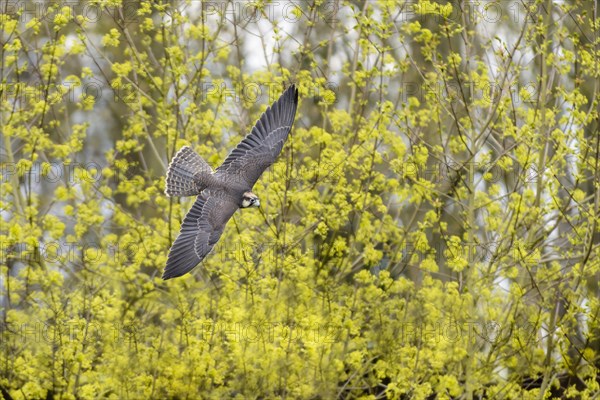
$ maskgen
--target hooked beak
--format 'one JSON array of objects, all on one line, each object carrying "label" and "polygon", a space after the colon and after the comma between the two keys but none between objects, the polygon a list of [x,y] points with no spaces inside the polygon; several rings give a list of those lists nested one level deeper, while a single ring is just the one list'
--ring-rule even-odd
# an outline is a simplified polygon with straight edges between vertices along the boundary
[{"label": "hooked beak", "polygon": [[257,198],[253,205],[255,207],[260,207],[260,200],[258,199]]}]

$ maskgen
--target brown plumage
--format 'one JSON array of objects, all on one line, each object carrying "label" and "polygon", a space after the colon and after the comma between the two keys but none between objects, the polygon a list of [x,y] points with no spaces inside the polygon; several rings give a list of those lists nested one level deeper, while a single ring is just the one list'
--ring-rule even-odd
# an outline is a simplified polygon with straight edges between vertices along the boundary
[{"label": "brown plumage", "polygon": [[170,249],[163,279],[169,279],[183,275],[190,271],[210,252],[221,236],[227,222],[238,208],[245,208],[260,205],[259,198],[250,191],[265,169],[274,163],[281,151],[290,131],[294,120],[298,102],[298,90],[292,84],[273,105],[267,108],[248,135],[243,139],[214,172],[202,157],[186,146],[176,154],[168,168],[165,193],[169,196],[190,196],[197,195],[197,199],[185,217],[178,236]]}]

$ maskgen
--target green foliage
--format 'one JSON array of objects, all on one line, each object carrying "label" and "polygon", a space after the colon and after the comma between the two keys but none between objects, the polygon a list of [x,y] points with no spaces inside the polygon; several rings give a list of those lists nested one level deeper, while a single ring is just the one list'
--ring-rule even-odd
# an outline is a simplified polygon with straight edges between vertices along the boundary
[{"label": "green foliage", "polygon": [[[0,392],[4,398],[399,398],[596,398],[599,394],[600,341],[599,140],[598,136],[599,24],[591,1],[494,2],[462,9],[453,3],[368,1],[362,2],[239,3],[235,2],[94,0],[80,5],[64,2],[0,10],[0,105],[2,136],[0,247]],[[253,190],[261,199],[261,209],[237,211],[212,254],[191,275],[165,282],[160,279],[168,250],[193,199],[171,199],[163,195],[167,163],[181,146],[190,145],[216,168],[270,103],[292,82],[300,86],[300,106],[293,131],[278,161],[262,177]]]}]

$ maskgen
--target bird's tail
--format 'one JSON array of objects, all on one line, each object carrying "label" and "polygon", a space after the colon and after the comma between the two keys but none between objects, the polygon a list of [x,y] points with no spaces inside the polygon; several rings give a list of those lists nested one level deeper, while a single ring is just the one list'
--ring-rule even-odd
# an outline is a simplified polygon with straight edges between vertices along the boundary
[{"label": "bird's tail", "polygon": [[207,187],[213,172],[211,168],[204,159],[188,146],[184,146],[175,155],[168,168],[167,173],[165,193],[169,196],[176,196],[178,197],[198,195],[205,187]]}]

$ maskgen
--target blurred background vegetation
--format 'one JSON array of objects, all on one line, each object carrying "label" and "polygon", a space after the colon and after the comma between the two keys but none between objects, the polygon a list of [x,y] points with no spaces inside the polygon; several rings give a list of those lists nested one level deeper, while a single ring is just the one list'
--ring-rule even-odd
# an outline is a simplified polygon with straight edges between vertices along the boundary
[{"label": "blurred background vegetation", "polygon": [[[600,395],[599,250],[599,103],[600,55],[598,1],[358,1],[326,0],[286,1],[5,0],[0,3],[1,226],[0,231],[0,395],[6,399],[74,398],[457,398],[596,398]],[[292,133],[280,157],[255,186],[262,209],[237,211],[213,253],[191,274],[165,283],[160,279],[169,248],[193,199],[171,199],[163,195],[166,166],[180,146],[190,145],[216,168],[266,108],[291,82],[300,86],[300,107]]]}]

